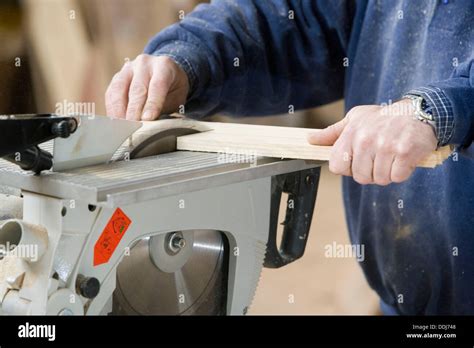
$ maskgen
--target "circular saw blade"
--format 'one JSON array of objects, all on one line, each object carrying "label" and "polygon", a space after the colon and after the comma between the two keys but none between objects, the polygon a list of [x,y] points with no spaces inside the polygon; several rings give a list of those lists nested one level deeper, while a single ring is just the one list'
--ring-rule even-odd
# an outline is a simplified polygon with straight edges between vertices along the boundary
[{"label": "circular saw blade", "polygon": [[[153,256],[153,250],[162,256],[165,251],[158,246],[159,242],[167,243],[167,238],[158,238],[158,242],[151,237],[139,240],[130,250],[130,255],[124,257],[117,270],[117,283],[114,298],[114,314],[129,315],[168,315],[191,314],[214,314],[218,311],[221,288],[222,270],[224,248],[221,233],[216,231],[208,230],[195,230],[182,232],[183,239],[190,242],[188,252],[182,250],[174,255],[167,255],[160,259]],[[181,267],[182,257],[187,258]]]},{"label": "circular saw blade", "polygon": [[146,139],[138,144],[135,144],[134,148],[130,155],[132,159],[133,158],[140,158],[149,156],[153,156],[174,151],[176,151],[176,145],[177,137],[187,135],[194,134],[198,132],[197,130],[188,128],[173,128],[171,129],[162,130]]},{"label": "circular saw blade", "polygon": [[[144,238],[138,241],[131,247],[129,256],[125,256],[117,268],[117,280],[116,289],[113,296],[113,314],[124,315],[167,315],[190,314],[210,315],[221,314],[225,297],[224,252],[223,236],[220,232],[209,230],[193,230],[176,232]],[[131,149],[129,148],[131,159],[157,155],[175,151],[177,137],[198,132],[195,128],[177,128],[158,129],[156,133],[135,141]],[[186,246],[177,252],[170,251],[168,237],[179,232],[186,242]]]},{"label": "circular saw blade", "polygon": [[184,122],[179,118],[169,117],[156,122],[149,122],[130,136],[115,153],[112,158],[112,162],[152,156],[176,151],[177,145],[177,138],[181,136],[190,135],[207,130],[204,126],[190,122]]}]

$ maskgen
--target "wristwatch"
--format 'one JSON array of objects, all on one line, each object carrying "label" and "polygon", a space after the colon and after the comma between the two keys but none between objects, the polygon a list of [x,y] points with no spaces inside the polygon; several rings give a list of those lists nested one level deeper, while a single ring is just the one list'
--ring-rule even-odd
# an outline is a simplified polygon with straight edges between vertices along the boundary
[{"label": "wristwatch", "polygon": [[432,127],[437,135],[436,129],[437,131],[436,123],[431,111],[431,107],[428,105],[423,97],[416,95],[408,94],[403,97],[410,99],[415,109],[414,118],[428,124]]}]

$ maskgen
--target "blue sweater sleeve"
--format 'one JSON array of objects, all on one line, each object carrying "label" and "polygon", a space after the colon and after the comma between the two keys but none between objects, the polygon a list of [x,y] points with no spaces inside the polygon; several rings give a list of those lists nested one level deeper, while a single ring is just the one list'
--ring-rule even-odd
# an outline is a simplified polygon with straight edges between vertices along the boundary
[{"label": "blue sweater sleeve", "polygon": [[344,64],[356,2],[340,0],[324,1],[288,0],[215,0],[210,4],[200,5],[180,22],[167,28],[154,37],[145,48],[145,53],[171,56],[186,72],[192,85],[186,106],[187,116],[202,117],[218,112],[241,116],[274,114],[321,105],[343,97],[344,73]]},{"label": "blue sweater sleeve", "polygon": [[436,122],[437,136],[440,145],[452,144],[467,148],[474,140],[474,58],[459,65],[454,71],[452,75],[449,79],[443,81],[435,82],[427,86],[418,88],[409,93],[421,95],[429,106]]}]

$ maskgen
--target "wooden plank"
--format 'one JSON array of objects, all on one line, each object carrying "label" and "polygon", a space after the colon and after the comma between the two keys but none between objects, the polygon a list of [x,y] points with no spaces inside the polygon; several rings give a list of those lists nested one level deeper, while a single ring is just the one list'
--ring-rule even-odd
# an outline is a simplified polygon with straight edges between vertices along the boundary
[{"label": "wooden plank", "polygon": [[[308,134],[316,129],[237,124],[210,122],[198,122],[202,128],[210,130],[201,133],[179,137],[177,141],[177,150],[243,154],[260,156],[282,158],[329,161],[332,146],[322,146],[310,145],[307,141]],[[421,167],[432,168],[440,164],[452,153],[448,146],[432,153],[417,165]]]},{"label": "wooden plank", "polygon": [[[307,144],[307,135],[317,129],[240,124],[212,122],[202,122],[184,118],[176,118],[143,123],[143,127],[136,131],[129,140],[128,146],[134,147],[160,131],[176,128],[190,128],[202,133],[178,137],[177,146],[179,150],[242,154],[281,158],[288,158],[327,161],[330,156],[331,146],[319,146]],[[442,163],[451,154],[451,149],[447,146],[432,153],[424,160],[417,166],[431,168]]]}]

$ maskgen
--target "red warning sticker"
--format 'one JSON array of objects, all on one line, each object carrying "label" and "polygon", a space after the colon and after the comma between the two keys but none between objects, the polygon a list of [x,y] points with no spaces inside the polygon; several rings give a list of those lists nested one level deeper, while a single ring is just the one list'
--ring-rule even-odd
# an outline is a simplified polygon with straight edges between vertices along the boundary
[{"label": "red warning sticker", "polygon": [[93,265],[95,266],[106,263],[110,260],[111,257],[131,223],[131,221],[120,208],[117,208],[101,234],[94,247],[94,256]]}]

